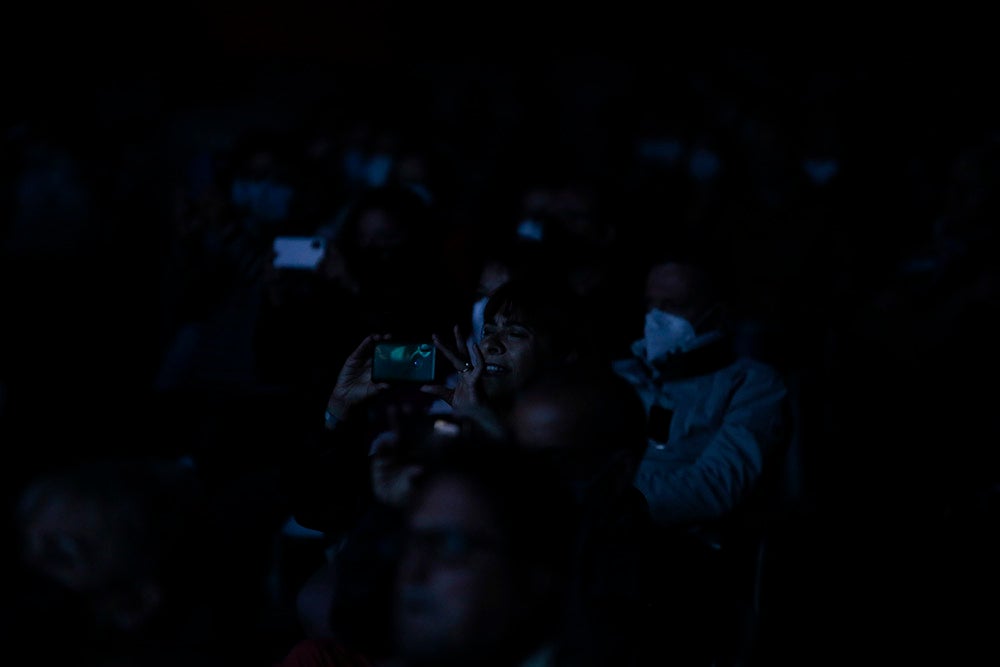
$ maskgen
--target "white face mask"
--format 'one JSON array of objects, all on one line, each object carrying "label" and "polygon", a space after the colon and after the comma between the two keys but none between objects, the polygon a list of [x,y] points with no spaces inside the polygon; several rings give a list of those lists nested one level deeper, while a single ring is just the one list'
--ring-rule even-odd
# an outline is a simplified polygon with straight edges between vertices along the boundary
[{"label": "white face mask", "polygon": [[484,297],[473,303],[472,312],[471,322],[472,328],[471,337],[476,344],[481,340],[483,327],[485,322],[484,315],[485,307],[489,297]]},{"label": "white face mask", "polygon": [[645,319],[644,336],[646,359],[650,362],[663,359],[666,355],[686,350],[696,338],[696,333],[693,325],[684,318],[655,308],[647,312]]}]

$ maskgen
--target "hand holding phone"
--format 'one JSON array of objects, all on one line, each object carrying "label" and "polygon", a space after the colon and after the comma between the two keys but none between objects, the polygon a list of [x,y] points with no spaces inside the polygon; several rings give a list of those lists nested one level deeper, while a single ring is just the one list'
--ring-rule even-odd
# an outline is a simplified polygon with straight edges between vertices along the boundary
[{"label": "hand holding phone", "polygon": [[334,387],[328,399],[327,410],[336,420],[342,419],[359,403],[371,396],[389,388],[390,384],[373,382],[371,375],[372,361],[374,348],[379,341],[387,340],[388,336],[384,334],[369,334],[350,354],[345,361],[339,373]]}]

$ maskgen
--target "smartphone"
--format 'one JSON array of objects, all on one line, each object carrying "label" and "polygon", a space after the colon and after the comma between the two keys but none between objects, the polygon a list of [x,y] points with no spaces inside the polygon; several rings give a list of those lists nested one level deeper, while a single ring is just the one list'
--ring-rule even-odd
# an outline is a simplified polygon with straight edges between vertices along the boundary
[{"label": "smartphone", "polygon": [[429,383],[435,379],[436,365],[436,349],[431,342],[392,342],[384,341],[376,344],[373,354],[372,365],[372,381],[377,382],[400,382]]},{"label": "smartphone", "polygon": [[273,264],[276,268],[283,268],[313,270],[317,268],[325,253],[327,243],[323,237],[296,236],[276,236],[273,242],[273,249],[275,253]]}]

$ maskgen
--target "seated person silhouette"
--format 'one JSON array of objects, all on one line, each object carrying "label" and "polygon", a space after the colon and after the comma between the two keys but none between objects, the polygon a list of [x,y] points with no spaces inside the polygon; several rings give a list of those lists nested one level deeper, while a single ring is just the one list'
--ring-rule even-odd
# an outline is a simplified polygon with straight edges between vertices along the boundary
[{"label": "seated person silhouette", "polygon": [[[178,463],[147,458],[119,459],[103,458],[77,465],[38,471],[18,493],[14,509],[18,566],[12,571],[4,606],[4,631],[58,663],[85,665],[215,665],[226,642],[211,619],[224,608],[216,604],[217,575],[205,520],[208,496],[193,470]],[[226,647],[228,656],[235,656],[234,647]]]},{"label": "seated person silhouette", "polygon": [[694,242],[671,244],[663,253],[648,260],[645,287],[646,312],[643,337],[633,343],[631,356],[613,361],[613,370],[629,381],[638,392],[648,413],[648,447],[636,476],[636,484],[647,499],[653,519],[660,525],[704,530],[708,539],[718,539],[711,534],[740,508],[745,507],[764,486],[766,475],[775,472],[789,442],[789,394],[784,378],[776,368],[760,360],[737,354],[733,341],[719,259],[712,256],[713,249]]}]

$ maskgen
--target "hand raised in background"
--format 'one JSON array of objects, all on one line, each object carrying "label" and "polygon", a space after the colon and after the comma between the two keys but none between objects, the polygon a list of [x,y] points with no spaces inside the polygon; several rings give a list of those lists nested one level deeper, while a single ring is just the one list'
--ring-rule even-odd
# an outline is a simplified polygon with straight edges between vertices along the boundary
[{"label": "hand raised in background", "polygon": [[[454,387],[437,384],[421,386],[421,391],[434,395],[450,404],[454,410],[482,404],[483,394],[480,381],[485,364],[484,357],[477,343],[467,343],[457,324],[453,328],[454,347],[446,346],[437,334],[431,336],[437,350],[454,366],[457,378]],[[459,352],[464,348],[465,352]]]}]

